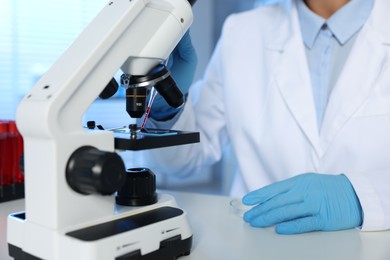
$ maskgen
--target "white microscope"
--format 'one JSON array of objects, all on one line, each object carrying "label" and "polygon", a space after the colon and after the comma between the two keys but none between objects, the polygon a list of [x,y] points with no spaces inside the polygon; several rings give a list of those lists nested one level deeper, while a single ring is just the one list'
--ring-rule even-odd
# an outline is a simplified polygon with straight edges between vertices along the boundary
[{"label": "white microscope", "polygon": [[[14,213],[8,217],[7,236],[10,256],[15,259],[98,260],[162,259],[170,260],[190,253],[192,242],[192,232],[185,212],[177,207],[174,197],[164,194],[155,195],[155,188],[149,191],[147,202],[137,196],[127,197],[126,192],[133,192],[129,185],[124,183],[129,175],[122,160],[114,150],[136,150],[198,142],[199,134],[170,131],[162,136],[149,136],[134,128],[127,131],[89,130],[82,126],[82,117],[90,105],[106,88],[116,71],[120,68],[131,80],[127,94],[128,111],[136,111],[136,117],[142,116],[146,94],[144,89],[151,85],[162,85],[159,91],[174,106],[179,106],[181,95],[163,64],[192,22],[192,6],[196,0],[112,0],[107,4],[59,59],[22,100],[17,111],[17,125],[24,139],[25,197],[25,212]],[[136,169],[146,180],[153,177],[143,168]],[[135,189],[143,183],[133,184]],[[123,192],[118,197],[119,189]]]}]

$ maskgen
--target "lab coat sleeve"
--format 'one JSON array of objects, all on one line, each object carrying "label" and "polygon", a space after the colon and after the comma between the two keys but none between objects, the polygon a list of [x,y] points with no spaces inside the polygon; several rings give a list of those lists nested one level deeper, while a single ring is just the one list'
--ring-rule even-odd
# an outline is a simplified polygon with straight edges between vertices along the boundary
[{"label": "lab coat sleeve", "polygon": [[228,141],[226,125],[224,118],[224,104],[222,86],[222,65],[221,44],[218,44],[206,71],[204,78],[191,86],[188,98],[183,110],[170,121],[164,122],[150,121],[149,126],[160,128],[168,128],[174,122],[172,129],[176,130],[191,131],[196,131],[200,133],[200,143],[150,150],[143,153],[144,158],[153,165],[157,169],[159,173],[168,174],[174,174],[177,176],[183,176],[201,171],[203,167],[208,166],[221,159],[223,150]]},{"label": "lab coat sleeve", "polygon": [[390,190],[388,186],[388,182],[382,181],[387,179],[388,174],[388,170],[384,170],[382,171],[378,170],[367,174],[353,174],[347,175],[353,186],[361,204],[363,211],[363,224],[361,228],[362,231],[377,231],[390,229],[390,202],[388,198],[390,198]]}]

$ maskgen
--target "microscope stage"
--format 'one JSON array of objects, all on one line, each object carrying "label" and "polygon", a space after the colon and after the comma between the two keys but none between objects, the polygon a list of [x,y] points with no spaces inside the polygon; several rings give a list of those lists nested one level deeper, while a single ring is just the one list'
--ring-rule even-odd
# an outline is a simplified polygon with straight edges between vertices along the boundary
[{"label": "microscope stage", "polygon": [[113,129],[115,140],[115,148],[121,150],[130,150],[134,151],[172,146],[196,143],[200,142],[200,137],[198,132],[192,132],[171,130],[147,129],[146,132],[144,131],[137,130],[135,136],[132,136],[128,128]]}]

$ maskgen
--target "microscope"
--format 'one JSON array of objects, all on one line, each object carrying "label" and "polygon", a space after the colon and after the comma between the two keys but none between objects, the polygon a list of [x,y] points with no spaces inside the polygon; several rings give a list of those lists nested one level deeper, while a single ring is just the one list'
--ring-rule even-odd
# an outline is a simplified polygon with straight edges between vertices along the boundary
[{"label": "microscope", "polygon": [[8,215],[7,238],[10,256],[16,259],[94,260],[173,259],[190,253],[192,242],[192,232],[188,222],[186,212],[179,208],[171,195],[155,193],[154,175],[145,168],[126,169],[116,150],[140,150],[199,142],[199,133],[169,130],[160,135],[158,131],[143,132],[136,125],[120,130],[88,129],[81,124],[84,113],[98,96],[106,96],[111,90],[112,76],[120,68],[129,81],[126,100],[127,110],[132,117],[142,117],[145,111],[145,101],[149,87],[154,86],[170,105],[177,107],[183,103],[183,97],[170,75],[164,63],[192,22],[192,6],[196,0],[111,0],[106,5],[58,60],[21,101],[17,111],[16,122],[24,140],[25,211]]}]

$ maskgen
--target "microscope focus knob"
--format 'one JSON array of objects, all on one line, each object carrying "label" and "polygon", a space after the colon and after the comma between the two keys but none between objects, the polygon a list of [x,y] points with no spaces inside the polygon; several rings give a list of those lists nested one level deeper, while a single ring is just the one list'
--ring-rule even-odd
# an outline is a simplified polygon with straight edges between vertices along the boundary
[{"label": "microscope focus knob", "polygon": [[133,168],[126,171],[126,179],[124,184],[118,191],[116,198],[116,203],[120,205],[129,206],[142,206],[149,205],[153,204],[157,202],[156,183],[156,178],[153,172],[146,168]]},{"label": "microscope focus knob", "polygon": [[102,151],[90,146],[85,146],[78,149],[73,153],[68,161],[66,169],[66,178],[69,186],[75,191],[84,194],[95,194],[110,195],[117,191],[122,186],[125,179],[125,167],[121,158],[117,153]]}]

